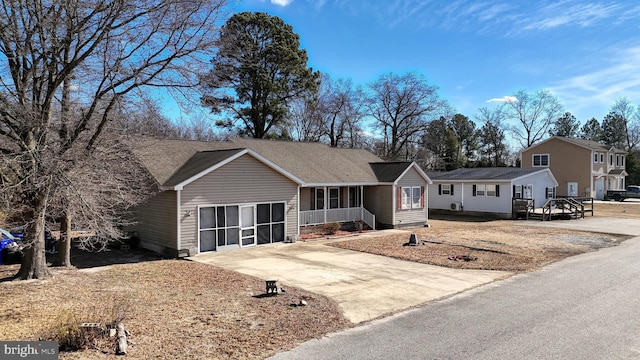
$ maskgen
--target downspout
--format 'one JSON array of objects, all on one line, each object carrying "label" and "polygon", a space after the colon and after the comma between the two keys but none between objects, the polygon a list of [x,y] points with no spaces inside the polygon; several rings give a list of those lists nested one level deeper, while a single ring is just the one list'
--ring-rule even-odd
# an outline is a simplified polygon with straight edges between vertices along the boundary
[{"label": "downspout", "polygon": [[177,222],[176,231],[177,229],[176,238],[176,250],[178,254],[181,248],[181,190],[176,190],[177,208],[176,220]]},{"label": "downspout", "polygon": [[398,203],[397,188],[397,183],[394,182],[393,186],[391,187],[392,195],[393,203],[392,201],[393,206],[392,211],[392,219],[391,224],[392,228],[396,228],[396,215],[398,207],[397,201]]}]

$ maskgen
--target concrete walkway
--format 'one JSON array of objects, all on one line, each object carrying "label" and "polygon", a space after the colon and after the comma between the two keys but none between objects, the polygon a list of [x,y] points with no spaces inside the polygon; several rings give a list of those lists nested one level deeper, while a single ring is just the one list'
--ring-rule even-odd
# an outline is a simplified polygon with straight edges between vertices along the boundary
[{"label": "concrete walkway", "polygon": [[[310,241],[291,244],[276,244],[229,252],[200,254],[189,259],[265,279],[276,279],[281,287],[293,286],[324,295],[336,301],[343,310],[346,318],[355,323],[363,322],[422,304],[429,301],[458,293],[512,275],[508,272],[453,269],[398,260],[382,256],[367,254],[324,245],[331,240]],[[387,230],[359,236],[384,236],[399,230]]]}]

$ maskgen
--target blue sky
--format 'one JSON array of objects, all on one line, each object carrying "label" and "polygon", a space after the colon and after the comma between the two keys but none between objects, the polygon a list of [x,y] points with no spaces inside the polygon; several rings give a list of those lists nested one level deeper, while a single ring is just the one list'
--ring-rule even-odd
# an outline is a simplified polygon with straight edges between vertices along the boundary
[{"label": "blue sky", "polygon": [[389,72],[400,74],[414,70],[425,75],[430,83],[439,87],[439,92],[457,111],[473,119],[479,107],[496,107],[500,100],[520,89],[533,91],[545,88],[551,90],[582,124],[593,116],[601,121],[617,98],[626,97],[635,105],[640,104],[640,2],[633,1],[521,0],[307,0],[243,0],[235,11],[262,11],[280,17],[300,35],[302,46],[308,53],[310,66],[335,78],[350,78],[356,83],[364,85]]}]

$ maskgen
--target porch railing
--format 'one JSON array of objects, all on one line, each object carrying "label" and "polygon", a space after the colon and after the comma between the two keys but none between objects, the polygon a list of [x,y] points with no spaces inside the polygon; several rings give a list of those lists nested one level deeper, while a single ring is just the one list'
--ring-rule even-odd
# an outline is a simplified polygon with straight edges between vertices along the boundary
[{"label": "porch railing", "polygon": [[318,210],[300,211],[300,225],[303,226],[318,225],[333,222],[363,221],[365,223],[373,229],[375,229],[375,215],[370,212],[363,207],[353,207],[351,208],[328,209]]}]

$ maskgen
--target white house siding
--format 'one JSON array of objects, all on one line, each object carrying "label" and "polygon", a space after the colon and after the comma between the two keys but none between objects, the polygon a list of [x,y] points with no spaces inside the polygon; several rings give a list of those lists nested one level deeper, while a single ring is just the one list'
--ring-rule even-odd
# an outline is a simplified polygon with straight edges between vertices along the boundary
[{"label": "white house siding", "polygon": [[[411,186],[421,186],[424,190],[424,208],[420,209],[398,210],[397,203],[395,208],[391,207],[396,211],[395,218],[395,227],[416,226],[425,225],[428,219],[428,206],[429,202],[428,189],[428,184],[425,180],[414,168],[410,168],[408,172],[396,182],[398,187]],[[395,192],[397,195],[397,187]]]},{"label": "white house siding", "polygon": [[[464,196],[463,209],[466,212],[482,212],[502,214],[511,214],[512,210],[512,191],[511,182],[494,182],[482,181],[484,182],[465,183],[463,189],[463,198]],[[473,196],[473,185],[481,184],[499,185],[499,197],[479,196]]]},{"label": "white house siding", "polygon": [[[549,187],[556,187],[554,181],[551,177],[548,172],[541,172],[511,181],[475,181],[471,180],[463,182],[455,182],[444,180],[434,180],[433,184],[429,185],[429,208],[435,210],[445,210],[450,211],[452,203],[461,203],[463,212],[486,213],[491,213],[500,214],[503,216],[510,216],[512,211],[513,185],[532,185],[532,196],[535,200],[536,207],[540,207],[546,202],[546,189]],[[473,185],[482,184],[500,185],[499,197],[473,196]],[[439,194],[438,188],[439,184],[449,184],[453,185],[453,195],[445,194]]]},{"label": "white house siding", "polygon": [[389,185],[381,185],[377,186],[373,186],[365,187],[363,197],[364,207],[376,216],[376,228],[379,228],[378,224],[385,228],[393,227],[393,211],[394,207],[393,196],[394,192],[393,186]]},{"label": "white house siding", "polygon": [[[433,180],[433,183],[428,186],[428,195],[429,199],[428,206],[430,209],[447,210],[451,210],[451,204],[456,203],[462,204],[463,201],[462,196],[462,184],[460,183],[449,182],[445,181]],[[453,188],[453,195],[447,194],[439,194],[439,184],[450,184]]]},{"label": "white house siding", "polygon": [[137,223],[129,229],[136,232],[141,242],[140,245],[145,248],[172,256],[176,256],[177,238],[177,218],[176,214],[177,208],[177,200],[175,191],[164,191],[138,207],[134,214]]},{"label": "white house siding", "polygon": [[[185,186],[181,194],[181,247],[195,254],[198,250],[198,206],[215,205],[235,205],[271,202],[285,202],[286,216],[286,236],[298,235],[298,195],[297,184],[249,155],[245,155],[237,159]],[[191,212],[191,216],[185,216],[186,212]]]}]

